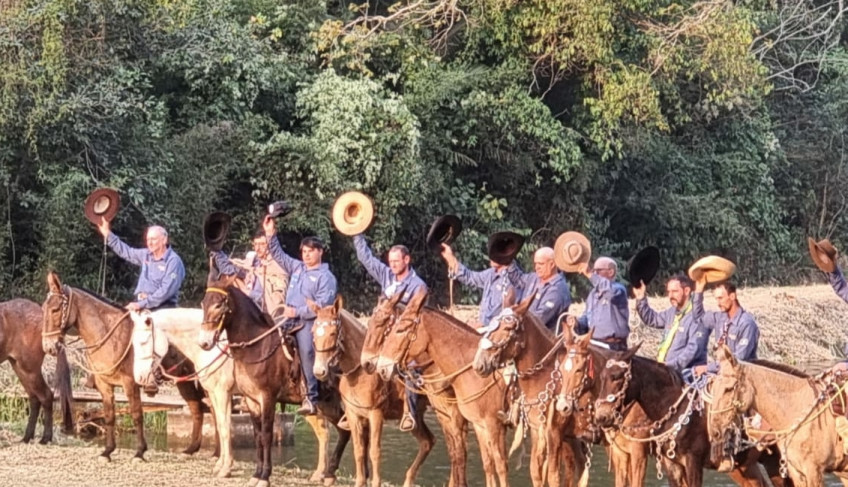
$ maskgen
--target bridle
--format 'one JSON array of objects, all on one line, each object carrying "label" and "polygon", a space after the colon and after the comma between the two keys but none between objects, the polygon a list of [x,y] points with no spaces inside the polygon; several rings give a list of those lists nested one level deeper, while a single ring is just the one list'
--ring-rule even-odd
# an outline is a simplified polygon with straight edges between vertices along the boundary
[{"label": "bridle", "polygon": [[[58,296],[61,298],[61,316],[59,325],[56,330],[49,331],[45,331],[43,325],[42,330],[42,337],[63,336],[69,327],[69,322],[70,308],[73,298],[73,294],[71,288],[64,284],[60,292],[49,291],[47,295],[48,300],[53,297]],[[44,325],[48,322],[45,318]]]},{"label": "bridle", "polygon": [[[320,349],[316,347],[314,351],[317,353],[324,353],[333,352],[327,364],[330,367],[335,367],[339,365],[341,356],[344,352],[344,343],[343,345],[344,335],[340,316],[332,320],[315,320],[313,327],[313,332],[314,336],[323,336],[328,333],[327,327],[336,327],[337,333],[332,345],[328,348]],[[342,375],[348,375],[357,369],[360,366],[358,365],[353,370],[346,372],[342,370]]]},{"label": "bridle", "polygon": [[614,393],[609,394],[604,398],[595,400],[599,405],[605,403],[612,404],[614,417],[614,426],[620,426],[622,422],[624,414],[624,400],[628,388],[632,379],[632,362],[611,359],[606,362],[606,369],[610,369],[614,367],[620,368],[624,370],[624,379],[619,390]]},{"label": "bridle", "polygon": [[[562,364],[562,368],[573,376],[579,376],[580,380],[577,386],[573,389],[567,389],[565,380],[563,380],[563,387],[557,399],[557,409],[564,411],[568,409],[575,411],[578,409],[578,401],[591,385],[594,379],[594,358],[588,349],[583,352],[576,346],[567,348],[566,360]],[[579,369],[574,370],[573,365],[574,360],[578,355],[585,358]],[[591,402],[588,408],[592,408]]]},{"label": "bridle", "polygon": [[214,293],[223,295],[224,299],[221,305],[223,311],[221,312],[219,320],[215,321],[206,320],[206,312],[204,312],[204,320],[201,324],[201,329],[203,329],[210,325],[214,326],[215,330],[214,337],[214,341],[217,342],[222,331],[227,317],[231,312],[229,291],[218,287],[207,287],[205,293]]},{"label": "bridle", "polygon": [[[494,351],[501,351],[513,342],[516,337],[523,333],[523,319],[514,314],[503,312],[493,319],[494,322],[485,327],[483,334],[478,346],[481,350]],[[491,334],[503,328],[508,332],[507,336],[503,339],[498,341],[492,341]],[[524,348],[524,341],[515,343],[519,351]]]}]

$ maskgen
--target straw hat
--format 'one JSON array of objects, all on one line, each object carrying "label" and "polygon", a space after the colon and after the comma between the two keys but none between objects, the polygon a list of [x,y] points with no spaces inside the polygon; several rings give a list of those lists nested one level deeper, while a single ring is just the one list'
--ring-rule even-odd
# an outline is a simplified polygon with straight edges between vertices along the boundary
[{"label": "straw hat", "polygon": [[693,281],[698,282],[703,279],[708,283],[714,283],[728,280],[735,273],[736,265],[729,260],[718,256],[711,255],[702,258],[695,262],[688,270],[688,275]]},{"label": "straw hat", "polygon": [[629,282],[634,286],[638,286],[640,281],[646,285],[650,283],[656,275],[659,268],[660,260],[660,253],[658,248],[653,246],[649,246],[642,249],[629,260],[627,268]]},{"label": "straw hat", "polygon": [[426,241],[427,247],[436,252],[441,252],[441,246],[443,243],[449,245],[458,237],[462,230],[462,224],[460,218],[454,215],[444,215],[439,217],[434,221],[429,230],[427,236]]},{"label": "straw hat", "polygon": [[565,272],[577,272],[581,264],[588,263],[591,257],[591,245],[587,237],[578,232],[571,231],[561,234],[557,239],[554,248],[554,254],[555,262],[558,268]]},{"label": "straw hat", "polygon": [[231,222],[231,216],[222,212],[214,212],[206,216],[203,227],[203,232],[204,242],[208,250],[217,251],[221,250],[227,238]]},{"label": "straw hat", "polygon": [[351,236],[363,233],[373,222],[374,214],[374,208],[372,200],[367,196],[360,192],[352,191],[343,194],[336,199],[332,211],[332,218],[334,225],[339,232],[345,235]]},{"label": "straw hat", "polygon": [[498,232],[490,236],[487,245],[487,253],[491,261],[495,262],[501,265],[509,265],[514,259],[522,247],[525,241],[525,237],[513,232]]},{"label": "straw hat", "polygon": [[88,195],[84,204],[84,213],[87,219],[96,225],[100,225],[102,217],[108,221],[111,222],[117,214],[120,207],[120,198],[119,194],[116,190],[109,188],[98,188]]},{"label": "straw hat", "polygon": [[838,251],[827,238],[816,242],[811,238],[808,237],[808,244],[811,257],[818,268],[823,271],[829,273],[835,272],[837,264],[836,265]]}]

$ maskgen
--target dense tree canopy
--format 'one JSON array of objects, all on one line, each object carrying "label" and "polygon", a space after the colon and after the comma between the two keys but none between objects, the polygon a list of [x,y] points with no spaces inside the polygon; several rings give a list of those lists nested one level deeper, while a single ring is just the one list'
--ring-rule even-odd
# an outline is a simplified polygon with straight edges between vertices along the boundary
[{"label": "dense tree canopy", "polygon": [[[848,76],[842,4],[801,0],[762,1],[572,0],[405,0],[397,3],[305,0],[16,0],[0,4],[0,200],[4,222],[0,226],[0,295],[42,297],[45,270],[56,269],[71,283],[99,290],[102,250],[96,230],[83,218],[82,202],[92,188],[104,185],[120,189],[123,206],[113,228],[131,244],[141,245],[145,225],[164,224],[189,270],[183,299],[195,303],[205,283],[206,262],[200,230],[204,213],[226,210],[236,217],[229,248],[241,253],[268,202],[285,197],[297,208],[282,224],[287,248],[296,250],[299,237],[314,233],[332,243],[327,256],[344,292],[357,308],[368,306],[376,288],[355,260],[350,240],[334,232],[328,213],[335,197],[345,190],[358,189],[374,197],[378,216],[368,236],[378,254],[399,241],[412,247],[416,267],[444,301],[445,265],[423,247],[427,226],[438,214],[458,213],[467,228],[457,243],[458,254],[472,266],[485,266],[484,243],[490,232],[510,228],[530,237],[521,259],[569,228],[589,234],[597,251],[624,261],[645,244],[661,247],[664,274],[674,273],[709,251],[734,257],[742,283],[796,282],[816,277],[805,250],[805,236],[826,237],[848,246],[846,131]],[[107,286],[111,297],[126,298],[137,271],[107,253]]]}]

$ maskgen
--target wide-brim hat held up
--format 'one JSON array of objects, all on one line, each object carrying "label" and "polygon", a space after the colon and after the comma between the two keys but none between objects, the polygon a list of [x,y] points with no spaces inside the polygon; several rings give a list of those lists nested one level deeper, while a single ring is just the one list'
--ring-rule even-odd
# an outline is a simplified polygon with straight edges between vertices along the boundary
[{"label": "wide-brim hat held up", "polygon": [[102,217],[111,222],[118,213],[120,206],[120,195],[116,190],[109,188],[98,188],[89,194],[84,203],[84,213],[87,219],[96,225],[100,225]]},{"label": "wide-brim hat held up", "polygon": [[458,237],[462,230],[462,224],[460,218],[454,215],[444,215],[437,218],[432,224],[427,234],[426,243],[431,250],[437,252],[441,252],[441,248],[442,244],[450,245]]},{"label": "wide-brim hat held up", "polygon": [[557,238],[554,247],[554,257],[557,267],[564,272],[577,272],[582,264],[588,263],[591,258],[591,245],[587,237],[579,232],[570,231],[562,234]]},{"label": "wide-brim hat held up", "polygon": [[509,265],[514,259],[521,249],[526,239],[517,233],[507,231],[505,232],[498,232],[490,236],[487,245],[487,253],[491,261],[501,265]]},{"label": "wide-brim hat held up", "polygon": [[373,221],[374,215],[374,208],[373,201],[366,195],[360,192],[352,191],[343,194],[338,197],[335,202],[332,211],[332,220],[336,228],[340,233],[350,236],[363,233],[370,226]]}]

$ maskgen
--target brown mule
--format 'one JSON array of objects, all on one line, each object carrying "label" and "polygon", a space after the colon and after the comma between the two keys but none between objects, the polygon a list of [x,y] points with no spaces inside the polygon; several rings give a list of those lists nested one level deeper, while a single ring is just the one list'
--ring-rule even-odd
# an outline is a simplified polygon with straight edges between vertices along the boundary
[{"label": "brown mule", "polygon": [[386,336],[376,363],[377,370],[388,381],[395,373],[396,367],[404,368],[412,361],[422,364],[431,359],[442,373],[438,376],[424,380],[424,388],[431,387],[434,393],[452,385],[460,412],[473,425],[481,451],[487,487],[508,486],[508,462],[505,440],[506,427],[496,414],[502,407],[506,385],[502,378],[482,378],[470,369],[480,336],[477,332],[455,318],[438,310],[422,307],[427,296],[426,292],[418,292],[411,300],[393,328]]},{"label": "brown mule", "polygon": [[562,484],[563,466],[565,467],[565,485],[585,485],[588,480],[588,471],[582,443],[576,439],[573,429],[574,425],[571,416],[554,412],[554,392],[561,386],[561,374],[557,363],[561,346],[552,333],[533,315],[527,312],[534,295],[519,304],[510,307],[511,313],[503,314],[497,318],[497,327],[487,332],[479,343],[473,364],[475,371],[483,377],[490,377],[502,364],[514,359],[517,370],[517,386],[520,393],[519,404],[521,417],[526,418],[526,428],[530,430],[531,444],[530,473],[532,483],[536,487],[545,486],[558,487]]},{"label": "brown mule", "polygon": [[[212,271],[202,304],[204,315],[198,343],[205,351],[215,347],[222,331],[226,330],[229,349],[233,358],[236,384],[243,395],[253,422],[256,453],[256,467],[249,484],[261,487],[268,487],[272,469],[271,458],[274,418],[277,404],[301,404],[303,400],[299,377],[300,372],[287,354],[281,331],[267,314],[262,312],[251,299],[238,289],[232,276],[219,275]],[[342,415],[338,390],[334,389],[318,403],[318,414],[304,417],[315,433],[319,443],[318,465],[311,478],[313,482],[323,480],[326,486],[333,483],[341,455],[350,437],[350,432],[340,430],[337,446],[328,464],[329,432],[326,421],[336,424]]]},{"label": "brown mule", "polygon": [[[373,487],[378,487],[382,484],[380,472],[381,442],[384,420],[401,420],[405,398],[405,388],[397,381],[385,382],[376,375],[367,374],[360,365],[360,358],[366,330],[351,314],[343,310],[341,297],[337,297],[333,305],[321,308],[314,303],[308,303],[316,315],[312,332],[316,355],[313,371],[318,380],[325,381],[331,377],[331,369],[338,368],[341,374],[339,389],[345,408],[345,413],[350,425],[353,440],[356,469],[355,487],[364,487],[366,483],[367,453],[371,462],[371,482]],[[418,442],[418,451],[405,476],[404,487],[412,487],[419,469],[435,443],[434,437],[423,420],[426,403],[421,401],[417,410],[415,427],[411,432]],[[366,433],[370,436],[366,442]]]},{"label": "brown mule", "polygon": [[[122,387],[128,398],[137,438],[137,448],[133,461],[142,461],[147,446],[143,430],[143,414],[139,387],[135,382],[133,374],[132,322],[126,310],[92,293],[62,284],[56,272],[49,272],[47,278],[49,292],[42,306],[43,314],[42,344],[45,351],[56,355],[64,345],[65,333],[74,326],[85,344],[84,348],[95,380],[95,386],[102,396],[106,427],[106,447],[99,457],[104,461],[110,461],[115,447],[115,406],[114,387]],[[192,416],[193,425],[190,444],[183,453],[192,454],[200,449],[203,406],[203,391],[193,383],[184,382],[177,385],[181,395],[189,406]],[[172,372],[177,375],[188,375],[194,371],[190,363],[185,363],[183,356],[175,351],[169,350],[168,355],[162,359],[162,367],[178,366]]]},{"label": "brown mule", "polygon": [[[431,407],[437,412],[436,417],[442,428],[451,466],[448,487],[467,487],[466,469],[467,461],[467,421],[460,412],[453,389],[448,386],[444,388],[439,387],[427,396]],[[367,373],[372,374],[376,371],[376,361],[386,336],[393,330],[404,308],[398,305],[403,293],[398,292],[390,299],[382,299],[374,310],[369,321],[360,356],[360,364]],[[442,376],[441,372],[432,360],[426,359],[417,366],[425,377]]]},{"label": "brown mule", "polygon": [[[22,442],[27,443],[34,439],[36,424],[40,411],[43,410],[43,432],[38,443],[45,444],[53,440],[53,416],[54,394],[46,382],[42,373],[42,365],[45,354],[42,344],[42,334],[43,314],[39,304],[23,299],[14,299],[0,304],[0,363],[8,360],[27,394],[30,406],[28,419]],[[64,349],[58,351],[56,368],[57,386],[60,397],[64,432],[73,433],[72,398],[69,364]]]}]

